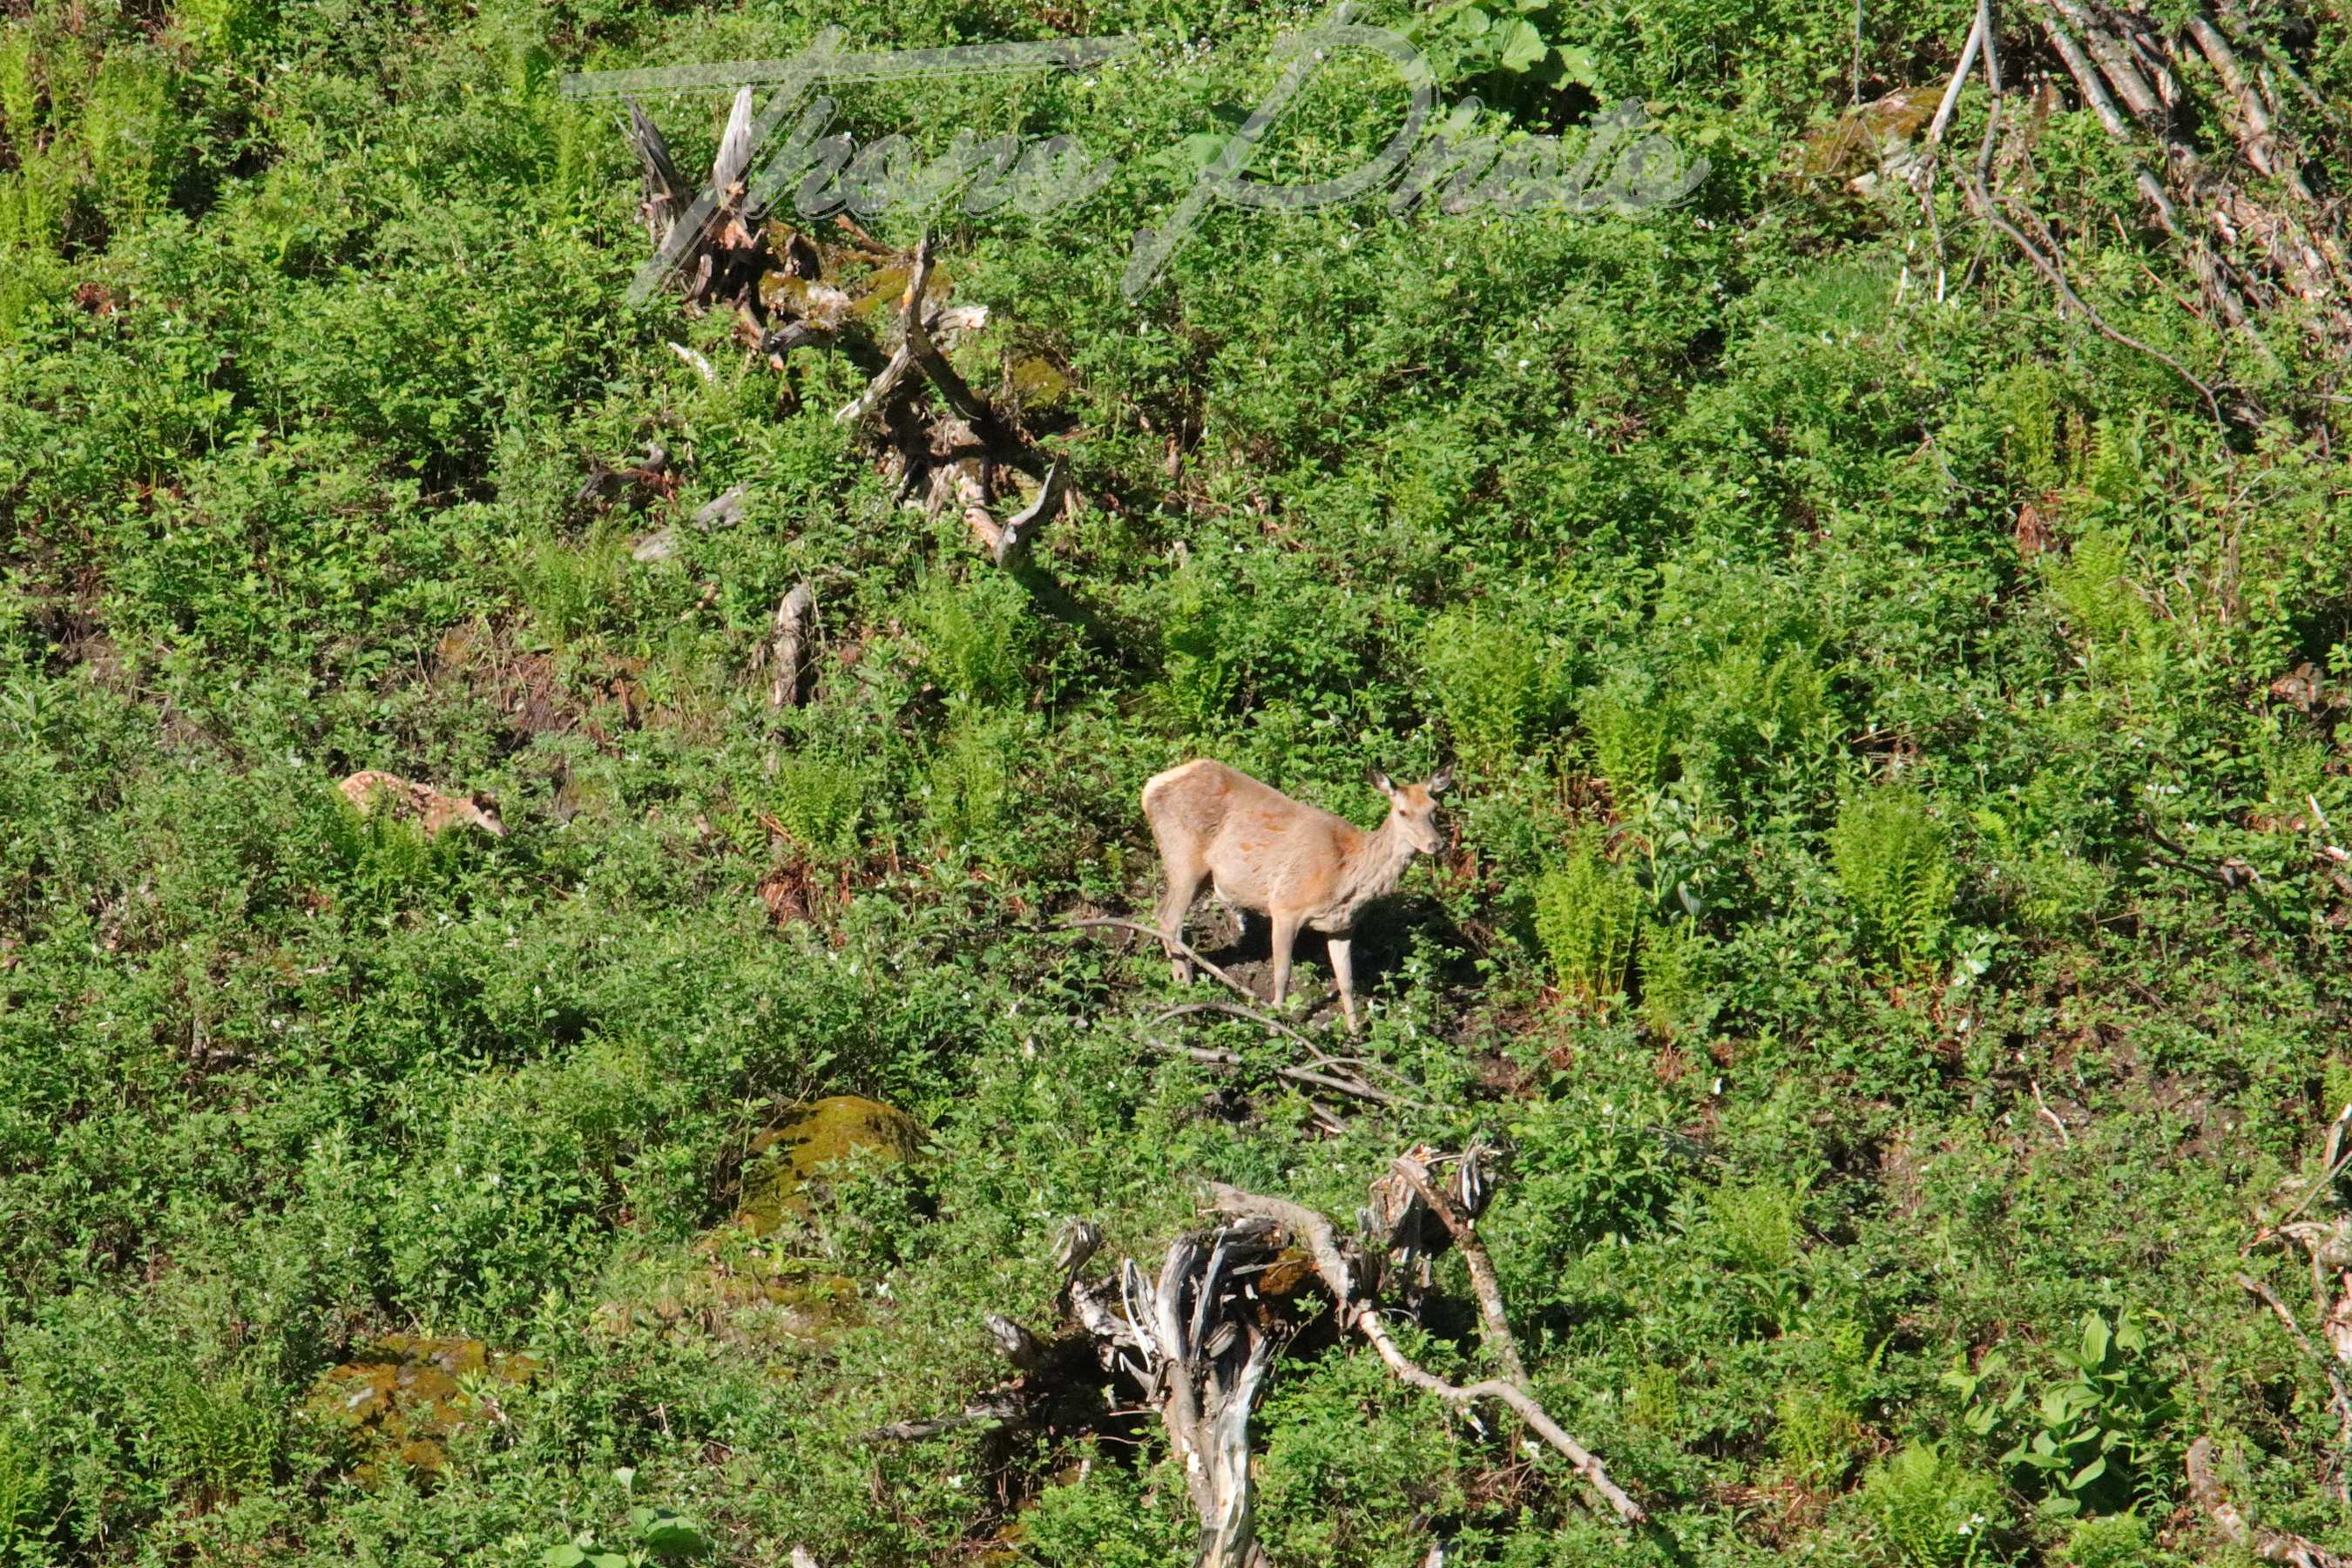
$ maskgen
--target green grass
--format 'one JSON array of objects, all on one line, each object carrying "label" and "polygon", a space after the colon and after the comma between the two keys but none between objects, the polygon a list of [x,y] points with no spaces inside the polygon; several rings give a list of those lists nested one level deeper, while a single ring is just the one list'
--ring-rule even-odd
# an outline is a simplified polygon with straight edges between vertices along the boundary
[{"label": "green grass", "polygon": [[[2173,373],[2073,316],[1939,184],[1933,234],[1902,183],[1867,198],[1790,155],[1848,102],[1947,79],[1969,6],[1864,16],[1834,5],[1443,7],[1449,100],[1476,85],[1491,128],[1581,133],[1587,99],[1642,98],[1712,172],[1689,205],[1641,218],[1209,209],[1150,295],[1118,298],[1131,236],[1182,199],[1192,136],[1247,111],[1288,9],[859,5],[31,3],[0,31],[0,1564],[541,1564],[557,1548],[734,1563],[1169,1563],[1193,1547],[1183,1476],[1156,1427],[1118,1418],[869,1446],[880,1424],[950,1414],[1002,1378],[980,1314],[1055,1330],[1054,1234],[1084,1214],[1118,1256],[1155,1260],[1212,1177],[1354,1214],[1367,1183],[1413,1143],[1506,1149],[1486,1237],[1538,1391],[1657,1517],[1635,1534],[1586,1512],[1564,1469],[1309,1337],[1279,1363],[1257,1423],[1259,1534],[1276,1564],[1449,1563],[1891,1568],[2227,1562],[2179,1468],[2200,1436],[2252,1518],[2351,1550],[2326,1375],[2232,1276],[2309,1300],[2300,1259],[2252,1236],[2305,1193],[2346,1088],[2347,893],[2330,849],[2352,831],[2352,563],[2337,356],[2266,316],[2271,362],[2179,308],[2196,285],[2135,214],[2128,162],[2070,99],[2030,122],[2032,197],[2105,320],[2263,399],[2266,423],[2224,433]],[[562,71],[783,55],[829,24],[858,48],[1133,31],[1141,62],[1097,74],[845,86],[845,130],[1066,132],[1121,166],[1095,201],[1040,226],[1013,212],[935,226],[942,270],[991,324],[954,353],[973,387],[1068,383],[1023,416],[1081,498],[1015,575],[982,560],[960,518],[901,506],[877,439],[835,423],[872,367],[814,346],[775,373],[713,314],[624,298],[646,244],[611,104],[562,98]],[[1202,753],[1370,825],[1369,764],[1404,780],[1454,766],[1447,852],[1416,868],[1355,950],[1371,1057],[1432,1107],[1360,1107],[1335,1134],[1272,1075],[1222,1077],[1163,1047],[1188,1040],[1274,1059],[1245,1024],[1152,1017],[1176,996],[1156,949],[1055,929],[1087,911],[1146,915],[1158,893],[1142,781]],[[431,1455],[377,1452],[301,1416],[321,1376],[396,1333],[531,1353],[532,1377],[455,1373]],[[735,1226],[757,1140],[797,1100],[877,1098],[923,1129],[917,1158],[851,1163],[767,1236]],[[1387,67],[1349,54],[1303,97],[1269,178],[1333,173],[1383,142],[1404,104]],[[333,784],[364,767],[498,799],[506,839],[356,817]],[[1449,1254],[1408,1342],[1435,1369],[1484,1375],[1470,1281]],[[2334,102],[2352,88],[2342,20],[2299,5],[2247,17]],[[799,582],[816,595],[804,704],[772,709],[757,653]],[[2321,187],[2352,184],[2352,141],[2291,103],[2281,118]],[[721,97],[648,97],[687,168],[708,166]],[[675,479],[579,492],[658,443]],[[744,521],[703,531],[693,510],[740,484]],[[2058,79],[2013,16],[2003,60]],[[1553,54],[1476,42],[1522,18]],[[1974,148],[1984,104],[1971,89],[1950,139]]]}]

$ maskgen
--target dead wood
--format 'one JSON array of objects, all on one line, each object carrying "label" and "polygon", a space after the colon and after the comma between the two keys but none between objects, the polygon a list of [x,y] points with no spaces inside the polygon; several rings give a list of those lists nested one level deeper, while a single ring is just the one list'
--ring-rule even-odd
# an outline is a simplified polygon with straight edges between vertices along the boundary
[{"label": "dead wood", "polygon": [[814,615],[814,597],[812,586],[805,581],[795,584],[780,602],[773,616],[772,638],[762,650],[772,673],[768,700],[771,708],[797,706],[802,700],[806,647]]},{"label": "dead wood", "polygon": [[[1383,1105],[1393,1106],[1402,1103],[1397,1097],[1356,1079],[1322,1073],[1313,1069],[1278,1064],[1268,1068],[1278,1077],[1307,1087],[1319,1088]],[[1152,1040],[1148,1043],[1163,1051],[1183,1056],[1199,1064],[1239,1070],[1248,1065],[1238,1054],[1223,1048]]]},{"label": "dead wood", "polygon": [[1064,921],[1061,929],[1076,930],[1112,928],[1128,930],[1173,945],[1204,971],[1249,1002],[1255,1002],[1257,997],[1252,989],[1209,961],[1180,938],[1166,938],[1155,928],[1134,921],[1115,917],[1096,917]]},{"label": "dead wood", "polygon": [[1306,1245],[1343,1324],[1362,1337],[1398,1380],[1463,1407],[1491,1399],[1509,1406],[1538,1436],[1565,1457],[1579,1477],[1627,1523],[1645,1522],[1647,1513],[1612,1481],[1601,1462],[1567,1433],[1527,1390],[1507,1381],[1488,1380],[1465,1386],[1454,1384],[1426,1371],[1403,1353],[1387,1330],[1376,1298],[1362,1285],[1362,1268],[1342,1249],[1331,1223],[1319,1213],[1287,1200],[1253,1194],[1219,1184],[1210,1184],[1212,1207],[1225,1215],[1269,1220]]},{"label": "dead wood", "polygon": [[1506,1316],[1498,1278],[1468,1215],[1457,1212],[1450,1200],[1433,1186],[1427,1167],[1408,1154],[1393,1161],[1391,1168],[1405,1180],[1430,1213],[1435,1215],[1450,1235],[1467,1268],[1485,1323],[1487,1344],[1511,1383],[1525,1391],[1530,1387],[1527,1371]]},{"label": "dead wood", "polygon": [[2201,1436],[2190,1446],[2185,1461],[2188,1484],[2192,1504],[2230,1541],[2252,1552],[2261,1562],[2288,1564],[2292,1568],[2352,1568],[2352,1559],[2321,1547],[2305,1538],[2253,1523],[2231,1502],[2212,1471],[2213,1440]]}]

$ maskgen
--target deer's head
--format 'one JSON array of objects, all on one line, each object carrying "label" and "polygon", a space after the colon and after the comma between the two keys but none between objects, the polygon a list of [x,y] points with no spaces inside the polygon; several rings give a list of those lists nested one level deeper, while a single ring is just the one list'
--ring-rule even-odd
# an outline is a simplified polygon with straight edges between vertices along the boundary
[{"label": "deer's head", "polygon": [[493,837],[505,837],[508,831],[499,816],[494,796],[478,794],[464,798],[461,806],[461,817]]},{"label": "deer's head", "polygon": [[1368,773],[1369,780],[1390,802],[1391,817],[1409,846],[1418,853],[1435,855],[1445,841],[1438,827],[1436,797],[1453,784],[1451,770],[1439,772],[1423,784],[1398,786],[1384,773],[1375,769]]}]

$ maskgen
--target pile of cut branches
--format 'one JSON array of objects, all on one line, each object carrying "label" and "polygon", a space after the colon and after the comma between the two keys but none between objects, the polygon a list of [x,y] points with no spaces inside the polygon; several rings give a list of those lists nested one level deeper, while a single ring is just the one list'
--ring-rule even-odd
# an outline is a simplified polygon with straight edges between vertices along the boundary
[{"label": "pile of cut branches", "polygon": [[[2017,247],[2071,309],[2105,335],[2167,363],[2197,389],[2218,420],[2251,423],[2261,412],[2241,395],[2226,416],[2210,372],[2201,376],[2174,356],[2114,327],[2074,286],[2053,226],[2001,177],[2024,161],[2022,143],[2004,149],[2004,126],[2023,137],[2025,120],[2005,121],[2004,107],[2020,84],[2004,61],[2040,59],[2050,67],[2045,89],[2063,81],[2128,162],[2143,219],[2194,279],[2200,315],[2245,340],[2263,361],[2276,361],[2263,332],[2271,320],[2287,321],[2323,354],[2352,345],[2352,276],[2347,266],[2340,200],[2325,192],[2307,139],[2342,118],[2315,93],[2284,51],[2264,42],[2230,3],[2158,13],[2100,0],[2019,0],[2029,37],[2004,40],[1994,0],[1981,0],[1910,176],[1925,202],[1939,167],[1952,164],[1970,213]],[[1945,156],[1941,144],[1970,79],[1980,79],[1990,98],[1984,132],[1972,155]]]}]

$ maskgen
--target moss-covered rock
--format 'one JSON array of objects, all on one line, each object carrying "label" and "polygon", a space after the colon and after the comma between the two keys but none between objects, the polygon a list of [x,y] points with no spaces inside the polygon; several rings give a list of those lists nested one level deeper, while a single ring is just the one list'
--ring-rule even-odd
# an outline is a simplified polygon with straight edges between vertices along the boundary
[{"label": "moss-covered rock", "polygon": [[437,1471],[446,1460],[446,1442],[467,1425],[496,1415],[494,1399],[467,1391],[477,1376],[495,1384],[521,1385],[544,1369],[541,1359],[526,1352],[490,1350],[482,1341],[394,1334],[371,1343],[355,1359],[330,1369],[314,1382],[299,1411],[314,1426],[346,1441],[356,1458],[353,1473],[363,1481],[375,1479],[389,1461],[427,1473]]},{"label": "moss-covered rock", "polygon": [[835,1096],[794,1106],[778,1125],[754,1138],[744,1171],[740,1205],[734,1221],[757,1235],[767,1235],[789,1219],[806,1218],[811,1212],[811,1195],[828,1167],[854,1158],[888,1164],[907,1163],[919,1158],[924,1143],[924,1131],[908,1114],[881,1102],[855,1096]]}]

